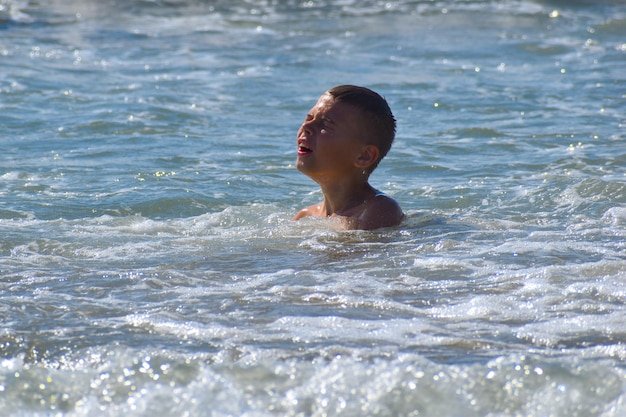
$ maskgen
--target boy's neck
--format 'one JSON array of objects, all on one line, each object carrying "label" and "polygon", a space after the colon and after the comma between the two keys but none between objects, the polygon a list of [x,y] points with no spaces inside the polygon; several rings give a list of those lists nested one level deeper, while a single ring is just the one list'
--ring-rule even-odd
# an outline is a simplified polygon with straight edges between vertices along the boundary
[{"label": "boy's neck", "polygon": [[324,197],[323,205],[327,216],[335,214],[342,216],[350,216],[352,210],[362,205],[375,194],[375,190],[371,187],[367,181],[355,183],[345,183],[321,186]]}]

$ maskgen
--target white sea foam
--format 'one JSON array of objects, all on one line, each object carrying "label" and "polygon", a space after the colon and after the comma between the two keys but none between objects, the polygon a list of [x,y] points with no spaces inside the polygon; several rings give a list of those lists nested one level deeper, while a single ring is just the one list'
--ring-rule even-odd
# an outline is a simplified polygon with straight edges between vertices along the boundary
[{"label": "white sea foam", "polygon": [[[194,1],[142,2],[42,0],[38,2],[0,1],[0,120],[0,318],[0,408],[3,417],[68,416],[517,416],[618,417],[625,414],[624,333],[626,287],[623,104],[623,9],[613,0],[548,3],[522,0],[437,2],[393,1]],[[342,231],[329,219],[290,220],[300,208],[322,200],[318,187],[294,168],[295,133],[302,119],[322,91],[341,82],[367,85],[385,95],[398,121],[397,142],[370,178],[373,185],[397,199],[407,215],[401,227],[374,231]]]}]

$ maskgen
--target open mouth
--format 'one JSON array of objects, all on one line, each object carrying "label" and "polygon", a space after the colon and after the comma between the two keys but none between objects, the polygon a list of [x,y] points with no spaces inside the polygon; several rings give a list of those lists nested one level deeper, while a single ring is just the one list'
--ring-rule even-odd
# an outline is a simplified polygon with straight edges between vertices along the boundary
[{"label": "open mouth", "polygon": [[309,154],[313,152],[311,149],[301,145],[298,148],[298,152],[297,150],[298,155],[304,155]]}]

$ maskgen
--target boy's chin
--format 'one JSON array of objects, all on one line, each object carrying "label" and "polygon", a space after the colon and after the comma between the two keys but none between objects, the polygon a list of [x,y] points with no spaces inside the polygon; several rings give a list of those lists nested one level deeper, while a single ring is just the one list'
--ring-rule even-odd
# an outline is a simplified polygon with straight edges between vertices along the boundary
[{"label": "boy's chin", "polygon": [[305,173],[307,169],[306,163],[299,157],[297,157],[296,162],[296,167],[298,170],[299,171]]},{"label": "boy's chin", "polygon": [[296,169],[301,173],[313,179],[314,179],[315,175],[315,170],[312,169],[304,163],[300,161],[296,161]]}]

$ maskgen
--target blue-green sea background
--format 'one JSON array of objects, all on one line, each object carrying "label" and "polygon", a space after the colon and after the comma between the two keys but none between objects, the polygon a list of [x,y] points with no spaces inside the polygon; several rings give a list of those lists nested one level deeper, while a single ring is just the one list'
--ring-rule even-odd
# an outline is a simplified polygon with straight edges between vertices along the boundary
[{"label": "blue-green sea background", "polygon": [[[0,411],[3,416],[567,416],[626,416],[626,4],[616,0],[321,1],[183,0],[0,0]],[[395,145],[370,180],[373,185],[397,199],[408,216],[401,227],[373,232],[341,232],[325,219],[290,220],[299,208],[321,200],[317,186],[294,169],[296,132],[307,111],[326,88],[347,83],[369,86],[386,97],[399,122]]]}]

